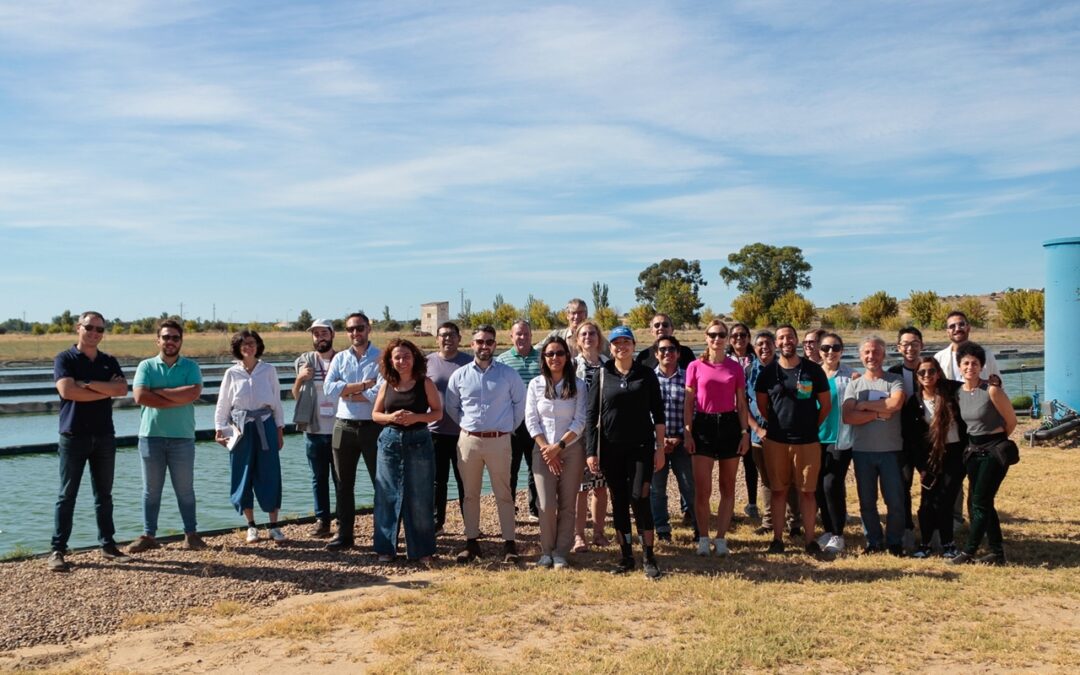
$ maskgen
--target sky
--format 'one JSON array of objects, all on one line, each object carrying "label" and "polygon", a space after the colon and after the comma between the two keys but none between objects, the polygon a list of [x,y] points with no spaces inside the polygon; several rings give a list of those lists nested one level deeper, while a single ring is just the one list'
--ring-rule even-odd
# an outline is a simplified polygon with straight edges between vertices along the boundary
[{"label": "sky", "polygon": [[821,307],[883,290],[903,299],[913,289],[959,294],[1046,285],[1043,240],[1080,235],[1080,8],[1076,2],[574,2],[276,2],[103,0],[99,2],[0,0],[0,317],[45,321],[66,309],[130,318],[183,311],[185,318],[274,321],[294,319],[301,309],[335,318],[357,309],[407,319],[425,302],[448,300],[454,316],[463,293],[475,310],[490,307],[497,292],[519,307],[530,293],[557,309],[575,295],[591,300],[592,281],[606,283],[615,309],[631,309],[639,271],[667,257],[701,260],[704,303],[722,313],[739,292],[718,277],[728,255],[753,242],[798,246],[813,267],[807,297]]}]

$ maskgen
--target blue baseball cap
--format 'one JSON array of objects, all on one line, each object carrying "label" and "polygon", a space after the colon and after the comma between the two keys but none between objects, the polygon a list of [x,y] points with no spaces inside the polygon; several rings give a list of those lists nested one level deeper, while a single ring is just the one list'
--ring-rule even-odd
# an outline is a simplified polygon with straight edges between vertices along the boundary
[{"label": "blue baseball cap", "polygon": [[609,343],[620,338],[627,338],[636,343],[634,335],[631,329],[623,324],[612,329],[607,338]]}]

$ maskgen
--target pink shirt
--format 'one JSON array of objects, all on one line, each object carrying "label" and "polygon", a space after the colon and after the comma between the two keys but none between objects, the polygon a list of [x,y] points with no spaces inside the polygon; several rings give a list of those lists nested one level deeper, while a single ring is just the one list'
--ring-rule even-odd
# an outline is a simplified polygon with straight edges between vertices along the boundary
[{"label": "pink shirt", "polygon": [[736,397],[736,389],[745,389],[745,375],[743,370],[734,360],[724,358],[720,363],[707,363],[697,359],[686,369],[686,387],[695,391],[696,411],[711,414],[731,412],[737,410]]}]

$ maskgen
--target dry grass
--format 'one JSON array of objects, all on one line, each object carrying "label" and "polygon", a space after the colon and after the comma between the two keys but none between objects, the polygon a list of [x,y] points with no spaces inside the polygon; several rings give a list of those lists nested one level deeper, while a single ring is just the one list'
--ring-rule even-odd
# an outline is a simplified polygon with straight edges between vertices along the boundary
[{"label": "dry grass", "polygon": [[[1080,453],[1051,448],[1022,449],[1022,462],[1011,470],[999,497],[1011,564],[1004,568],[947,566],[941,559],[920,560],[850,554],[828,563],[800,554],[763,556],[766,539],[740,527],[729,539],[734,554],[726,560],[696,558],[687,542],[660,550],[666,577],[651,584],[640,574],[614,578],[602,570],[611,553],[582,555],[581,567],[567,573],[490,566],[444,567],[430,585],[352,602],[320,602],[256,625],[243,620],[195,639],[197,643],[280,639],[297,655],[316,641],[357,639],[371,652],[366,667],[377,672],[459,671],[476,672],[704,672],[746,670],[916,670],[973,667],[977,669],[1076,671],[1080,662],[1080,510],[1074,496],[1080,480]],[[861,537],[849,536],[849,550],[857,551]]]},{"label": "dry grass", "polygon": [[[56,335],[36,336],[9,334],[0,336],[0,363],[50,363],[58,352],[69,347],[75,340],[73,335]],[[156,352],[154,337],[150,335],[106,335],[101,348],[118,358],[133,359],[146,358]],[[185,335],[184,354],[190,357],[229,359],[229,335],[222,333],[190,333]],[[268,355],[292,355],[311,349],[310,335],[303,332],[274,332],[262,332]],[[1023,329],[976,330],[975,339],[984,344],[1018,344],[1043,345],[1043,332]],[[434,339],[430,336],[414,337],[407,333],[376,333],[370,337],[373,344],[382,345],[394,337],[406,337],[415,342],[421,350],[430,351],[435,349]],[[677,331],[678,338],[690,345],[701,345],[705,336],[701,330]],[[843,338],[852,345],[860,338],[875,333],[891,338],[883,330],[842,331]],[[651,332],[640,330],[636,332],[640,344],[652,343]],[[499,349],[509,348],[508,331],[501,331]],[[927,339],[930,343],[945,342],[944,336],[928,332]],[[340,348],[348,344],[345,336],[338,334],[336,345]],[[539,340],[546,331],[537,331],[535,338]]]}]

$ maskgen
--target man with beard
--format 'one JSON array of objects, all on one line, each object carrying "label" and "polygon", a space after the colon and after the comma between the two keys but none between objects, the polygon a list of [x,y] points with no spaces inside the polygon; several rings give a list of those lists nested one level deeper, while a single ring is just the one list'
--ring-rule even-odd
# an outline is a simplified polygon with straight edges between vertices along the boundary
[{"label": "man with beard", "polygon": [[[946,378],[960,382],[962,378],[956,356],[956,352],[961,346],[969,342],[971,325],[963,312],[954,310],[947,315],[946,322],[946,329],[950,344],[935,354],[935,358],[941,366]],[[996,386],[1000,386],[1000,369],[992,353],[986,349],[986,362],[982,372],[983,376]]]},{"label": "man with beard", "polygon": [[351,342],[350,349],[334,354],[324,382],[324,395],[331,400],[336,400],[336,417],[332,433],[333,466],[337,477],[337,505],[338,529],[337,536],[328,543],[326,549],[336,551],[350,548],[354,545],[355,485],[357,466],[362,456],[371,479],[373,492],[376,473],[377,440],[382,428],[372,420],[373,405],[378,393],[377,386],[381,351],[369,343],[370,320],[360,311],[346,317],[345,326]]},{"label": "man with beard", "polygon": [[336,401],[326,396],[324,389],[325,379],[335,352],[333,348],[334,333],[332,323],[324,318],[312,323],[309,329],[314,349],[301,355],[295,362],[296,378],[292,388],[292,394],[295,400],[294,419],[297,429],[305,432],[306,455],[312,474],[312,487],[316,520],[311,532],[313,537],[329,537],[331,516],[329,489],[331,479],[337,491],[337,479],[333,471],[332,433],[335,422]]},{"label": "man with beard", "polygon": [[142,408],[138,445],[142,465],[144,532],[128,549],[131,554],[161,547],[155,538],[166,469],[170,475],[184,527],[184,547],[190,550],[200,550],[207,547],[197,533],[196,518],[196,501],[194,489],[195,429],[194,401],[202,394],[202,380],[199,364],[180,355],[183,338],[182,326],[178,321],[167,319],[159,322],[157,334],[158,356],[139,362],[133,384],[134,399]]},{"label": "man with beard", "polygon": [[485,324],[474,329],[472,344],[475,360],[453,372],[448,382],[445,398],[445,410],[461,429],[458,444],[459,468],[464,486],[463,518],[467,545],[455,558],[461,563],[470,562],[481,555],[479,544],[480,500],[484,466],[488,471],[489,481],[497,503],[499,520],[504,541],[504,562],[516,562],[518,558],[516,546],[514,505],[510,479],[511,451],[510,436],[524,421],[526,388],[517,372],[508,366],[493,359],[496,336],[495,328]]},{"label": "man with beard", "polygon": [[763,439],[764,457],[771,486],[774,539],[768,550],[771,554],[784,552],[782,515],[790,486],[798,490],[805,548],[809,554],[822,551],[813,536],[816,516],[816,485],[821,463],[821,450],[817,431],[832,407],[827,376],[821,366],[796,354],[798,335],[793,326],[783,325],[776,330],[776,342],[779,354],[773,365],[762,370],[755,385],[755,393],[759,409],[767,422]]}]

